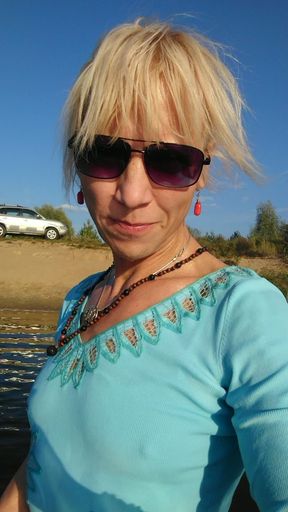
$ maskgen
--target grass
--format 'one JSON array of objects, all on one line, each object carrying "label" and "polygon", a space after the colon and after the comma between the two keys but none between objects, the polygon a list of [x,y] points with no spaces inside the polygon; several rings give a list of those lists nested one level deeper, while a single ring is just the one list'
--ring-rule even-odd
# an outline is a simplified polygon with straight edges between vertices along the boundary
[{"label": "grass", "polygon": [[109,250],[109,247],[98,239],[77,237],[77,236],[70,238],[64,237],[54,240],[43,239],[45,238],[41,236],[18,235],[16,236],[11,235],[7,235],[4,239],[1,239],[2,242],[7,243],[22,242],[26,243],[27,242],[34,244],[53,244],[77,247],[82,248],[105,249]]}]

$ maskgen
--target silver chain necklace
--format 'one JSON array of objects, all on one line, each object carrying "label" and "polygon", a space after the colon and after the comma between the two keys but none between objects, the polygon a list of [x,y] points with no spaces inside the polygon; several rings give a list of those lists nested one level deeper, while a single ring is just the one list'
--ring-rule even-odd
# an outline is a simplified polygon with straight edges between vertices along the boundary
[{"label": "silver chain necklace", "polygon": [[[98,299],[96,303],[86,308],[81,316],[81,323],[91,323],[95,322],[98,316],[99,312],[104,308],[100,309],[100,303],[108,284],[112,277],[113,272],[114,274],[112,281],[112,283],[115,279],[115,268],[113,264],[110,270],[105,277],[102,289]],[[186,243],[174,257],[165,264],[152,273],[153,276],[157,276],[157,274],[175,262],[179,258],[182,256],[188,243],[190,236]],[[116,297],[114,297],[110,303],[114,301]],[[118,295],[118,297],[121,293],[121,289]],[[109,304],[105,306],[106,308]]]}]

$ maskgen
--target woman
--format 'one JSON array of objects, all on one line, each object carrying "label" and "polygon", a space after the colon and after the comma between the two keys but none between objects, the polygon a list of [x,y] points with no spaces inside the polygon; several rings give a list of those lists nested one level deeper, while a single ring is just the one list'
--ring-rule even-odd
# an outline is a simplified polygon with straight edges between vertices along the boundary
[{"label": "woman", "polygon": [[[77,200],[85,202],[100,234],[112,250],[114,261],[110,269],[87,278],[69,292],[64,303],[54,346],[48,349],[49,359],[34,385],[29,402],[32,443],[27,463],[28,501],[31,512],[112,512],[228,511],[233,494],[244,468],[250,481],[251,491],[262,512],[288,510],[287,427],[288,386],[287,373],[287,303],[275,287],[250,270],[224,264],[203,248],[189,233],[185,221],[193,199],[207,183],[210,159],[216,156],[235,163],[252,176],[257,176],[257,168],[247,146],[241,122],[242,101],[234,78],[219,58],[214,46],[202,38],[163,24],[146,24],[138,22],[117,27],[107,35],[82,71],[71,92],[66,107],[66,180],[69,187],[76,173],[81,185]],[[18,495],[13,481],[6,495],[6,507]]]}]

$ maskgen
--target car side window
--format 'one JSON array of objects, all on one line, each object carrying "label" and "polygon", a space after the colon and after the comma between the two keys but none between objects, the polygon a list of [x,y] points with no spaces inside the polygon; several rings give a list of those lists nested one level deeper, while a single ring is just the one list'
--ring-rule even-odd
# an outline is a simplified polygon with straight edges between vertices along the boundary
[{"label": "car side window", "polygon": [[19,217],[20,215],[20,213],[18,209],[16,208],[7,208],[7,215],[15,217]]},{"label": "car side window", "polygon": [[37,217],[37,213],[31,210],[22,210],[22,216],[25,218],[32,218],[36,219]]}]

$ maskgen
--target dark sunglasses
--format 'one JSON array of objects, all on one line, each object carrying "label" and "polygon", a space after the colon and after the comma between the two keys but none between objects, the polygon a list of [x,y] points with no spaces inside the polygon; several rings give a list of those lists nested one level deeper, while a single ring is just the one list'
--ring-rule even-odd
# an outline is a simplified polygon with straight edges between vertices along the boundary
[{"label": "dark sunglasses", "polygon": [[203,165],[209,165],[211,161],[210,157],[205,157],[202,151],[191,146],[164,142],[154,142],[150,144],[142,150],[138,149],[133,149],[127,141],[142,142],[146,142],[145,140],[120,138],[113,140],[112,136],[101,135],[96,136],[92,146],[78,153],[75,143],[75,135],[68,142],[68,147],[74,150],[75,165],[78,171],[83,174],[90,177],[100,179],[114,179],[118,177],[123,173],[129,162],[133,152],[143,154],[144,160],[144,165],[149,178],[156,184],[164,187],[179,188],[184,188],[195,184],[198,180],[202,171]]}]

